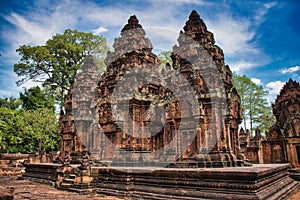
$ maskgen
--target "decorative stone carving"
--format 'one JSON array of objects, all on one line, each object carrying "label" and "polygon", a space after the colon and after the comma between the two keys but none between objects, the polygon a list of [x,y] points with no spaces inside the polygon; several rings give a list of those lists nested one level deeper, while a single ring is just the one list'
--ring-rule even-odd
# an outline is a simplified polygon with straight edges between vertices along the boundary
[{"label": "decorative stone carving", "polygon": [[81,170],[88,170],[90,165],[89,160],[90,162],[90,158],[89,153],[87,150],[84,150],[82,153],[81,159],[80,160],[80,164],[81,164],[78,168]]},{"label": "decorative stone carving", "polygon": [[276,122],[275,123],[266,134],[266,141],[263,143],[264,147],[264,163],[275,163],[290,162],[292,166],[296,168],[300,167],[300,102],[300,87],[299,83],[291,79],[284,85],[284,86],[277,97],[274,104],[272,105],[273,113],[276,118]]},{"label": "decorative stone carving", "polygon": [[[194,149],[201,150],[198,154],[198,166],[202,167],[219,166],[233,166],[237,165],[237,161],[236,157],[239,153],[238,134],[238,124],[240,124],[242,119],[242,114],[239,95],[233,87],[232,80],[232,73],[227,65],[224,64],[224,56],[222,51],[215,43],[214,37],[212,33],[208,31],[205,24],[196,11],[192,11],[190,16],[184,27],[184,32],[181,32],[178,40],[179,46],[174,47],[172,56],[173,64],[173,68],[179,70],[197,92],[198,100],[203,108],[205,114],[198,124],[203,133],[203,138],[197,140],[203,140],[202,144],[199,143]],[[215,147],[209,153],[204,150],[203,146],[208,145],[214,137],[217,137]],[[195,56],[200,56],[198,62],[200,66],[199,70],[195,70],[189,60],[193,60]],[[202,46],[196,48],[194,41]],[[206,61],[210,59],[214,60],[210,64]],[[227,163],[220,160],[227,160]],[[203,153],[209,155],[202,156]],[[210,159],[210,163],[205,161]],[[226,108],[223,107],[225,102]]]},{"label": "decorative stone carving", "polygon": [[[101,136],[98,124],[98,115],[96,107],[97,103],[96,99],[97,95],[97,84],[99,77],[98,71],[99,67],[94,60],[93,55],[88,55],[85,60],[80,72],[76,77],[76,80],[74,84],[74,89],[72,103],[73,101],[73,109],[76,132],[77,137],[84,146],[85,144],[85,149],[90,152],[92,159],[99,159],[100,145]],[[81,153],[78,153],[77,157],[78,159],[81,157]],[[83,152],[83,147],[79,150]]]},{"label": "decorative stone carving", "polygon": [[[187,102],[176,101],[176,92],[156,81],[160,60],[151,52],[152,45],[149,39],[145,38],[145,33],[136,16],[131,16],[121,32],[121,37],[115,39],[113,52],[108,52],[105,62],[107,66],[106,72],[102,75],[98,84],[98,112],[99,122],[105,135],[115,147],[127,152],[156,152],[168,145],[177,145],[191,139],[191,144],[181,152],[177,152],[179,159],[172,165],[181,166],[182,160],[191,159],[197,162],[196,167],[231,166],[242,165],[243,161],[236,158],[239,153],[238,134],[238,125],[242,119],[242,115],[239,97],[232,83],[232,73],[228,66],[224,64],[224,56],[222,51],[215,43],[213,34],[207,30],[206,26],[196,11],[193,11],[178,39],[179,46],[174,46],[172,58],[174,64],[163,71],[165,80],[169,80],[167,75],[170,67],[177,71],[187,80],[189,84],[196,92],[196,98],[199,110],[193,114],[186,111]],[[129,98],[121,91],[125,89],[117,86],[123,77],[133,70],[144,68],[151,71],[150,83],[140,87],[135,91],[134,96]],[[156,119],[158,121],[165,119],[164,129],[156,131],[156,135],[146,136],[145,127]],[[124,95],[124,107],[118,105],[118,110],[114,117],[112,110],[115,105],[115,100],[111,97],[114,92]],[[104,145],[100,160],[108,160],[113,158],[115,149],[111,149],[112,145]],[[187,126],[191,121],[195,121],[199,124],[197,130],[186,130],[177,135],[179,126]],[[201,63],[200,70],[196,70],[188,60],[194,56]],[[135,81],[140,81],[138,76],[123,84],[125,88],[132,88]],[[194,139],[183,135],[194,131],[198,132]],[[172,83],[178,88],[185,88],[174,79]],[[125,158],[133,161],[137,159],[133,155]],[[160,110],[151,110],[153,105],[157,105]],[[126,110],[128,102],[130,111],[126,114]],[[190,119],[191,114],[194,119]],[[163,159],[158,157],[153,159]],[[212,149],[208,148],[213,145]]]}]

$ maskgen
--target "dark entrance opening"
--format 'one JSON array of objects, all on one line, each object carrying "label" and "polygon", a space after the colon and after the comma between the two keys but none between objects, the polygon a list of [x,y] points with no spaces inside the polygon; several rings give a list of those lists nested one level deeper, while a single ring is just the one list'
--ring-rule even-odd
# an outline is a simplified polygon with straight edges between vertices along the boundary
[{"label": "dark entrance opening", "polygon": [[300,164],[300,146],[296,146],[297,156],[297,162],[299,166]]}]

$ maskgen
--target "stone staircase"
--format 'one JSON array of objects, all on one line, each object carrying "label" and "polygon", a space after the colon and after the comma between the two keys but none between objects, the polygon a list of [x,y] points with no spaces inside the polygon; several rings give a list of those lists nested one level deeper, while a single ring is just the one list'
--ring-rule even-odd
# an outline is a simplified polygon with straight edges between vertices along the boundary
[{"label": "stone staircase", "polygon": [[74,174],[69,174],[66,178],[65,177],[61,183],[60,182],[59,189],[65,190],[69,190],[70,188],[74,187],[75,183],[76,175]]},{"label": "stone staircase", "polygon": [[90,184],[90,180],[86,180],[88,179],[88,176],[82,176],[75,174],[70,174],[66,176],[60,184],[58,189],[71,191],[76,192],[82,194],[88,194],[94,191],[91,189]]}]

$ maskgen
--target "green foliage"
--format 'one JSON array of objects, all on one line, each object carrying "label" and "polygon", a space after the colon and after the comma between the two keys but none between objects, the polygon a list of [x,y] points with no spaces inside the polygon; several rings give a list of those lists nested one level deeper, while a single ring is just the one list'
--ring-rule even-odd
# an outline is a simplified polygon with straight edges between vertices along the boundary
[{"label": "green foliage", "polygon": [[272,112],[272,110],[271,106],[266,106],[268,107],[263,107],[261,110],[261,114],[260,118],[257,119],[258,124],[260,124],[260,129],[262,132],[263,133],[267,132],[271,126],[275,123],[275,118]]},{"label": "green foliage", "polygon": [[163,51],[159,53],[158,56],[159,60],[161,61],[161,65],[159,67],[159,71],[160,71],[166,68],[168,62],[171,67],[172,63],[172,60],[170,56],[171,56],[172,51]]},{"label": "green foliage", "polygon": [[5,98],[0,99],[0,106],[1,108],[5,108],[9,109],[14,110],[18,109],[22,103],[20,99],[13,97],[8,97],[10,98],[5,97]]},{"label": "green foliage", "polygon": [[104,37],[90,33],[81,32],[74,30],[66,29],[63,34],[57,34],[47,41],[45,45],[41,46],[34,46],[22,45],[17,50],[21,57],[20,61],[14,65],[14,72],[22,79],[16,83],[20,85],[29,80],[43,83],[43,86],[50,86],[51,93],[56,95],[56,99],[60,101],[62,106],[64,94],[69,90],[70,86],[74,81],[79,69],[81,66],[86,56],[92,53],[103,54],[109,49],[106,43],[106,39]]},{"label": "green foliage", "polygon": [[57,132],[57,126],[58,128],[57,120],[55,115],[51,109],[43,108],[38,108],[40,109],[25,111],[26,110],[21,110],[18,116],[18,121],[17,119],[16,127],[20,128],[19,131],[26,137],[23,137],[24,145],[26,152],[31,152],[44,150],[51,151],[57,149],[59,138]]},{"label": "green foliage", "polygon": [[74,81],[84,60],[87,55],[94,54],[97,62],[103,67],[104,54],[109,50],[104,37],[74,30],[66,29],[63,34],[57,34],[47,41],[44,45],[38,46],[33,46],[23,45],[18,48],[17,51],[21,57],[18,63],[14,65],[14,72],[21,78],[17,83],[19,86],[29,80],[42,83],[44,90],[38,87],[34,87],[26,90],[20,94],[20,99],[13,98],[9,99],[0,99],[0,152],[23,153],[31,153],[42,150],[50,151],[58,148],[59,138],[57,131],[58,125],[56,116],[54,112],[54,100],[58,101],[62,107],[63,103],[63,96],[67,93]]},{"label": "green foliage", "polygon": [[12,141],[15,142],[17,142],[17,140],[14,135],[15,129],[14,123],[15,121],[15,114],[17,111],[12,110],[2,107],[0,107],[0,152],[4,152],[9,150],[9,146]]},{"label": "green foliage", "polygon": [[25,89],[24,93],[20,93],[20,100],[22,100],[22,108],[24,108],[26,110],[34,110],[42,108],[46,108],[50,109],[54,111],[55,109],[55,104],[54,99],[51,95],[47,94],[47,92],[46,90],[42,90],[39,86],[36,86],[29,89]]},{"label": "green foliage", "polygon": [[41,108],[34,110],[24,110],[22,109],[18,111],[4,108],[0,108],[0,152],[21,153],[33,153],[37,151],[43,150],[50,151],[58,149],[58,145],[59,137],[57,133],[57,120],[53,110],[45,108]]},{"label": "green foliage", "polygon": [[54,102],[52,97],[48,95],[46,91],[38,87],[33,87],[20,94],[20,98],[13,97],[0,99],[0,152],[21,153],[32,153],[43,150],[50,151],[58,149],[59,137],[57,133],[58,125],[56,115],[54,111]]},{"label": "green foliage", "polygon": [[250,120],[250,132],[252,133],[253,130],[255,130],[254,125],[259,126],[262,133],[266,132],[271,125],[272,125],[274,121],[274,117],[272,114],[272,110],[270,106],[265,98],[268,93],[261,85],[257,85],[252,81],[247,76],[243,75],[234,74],[233,78],[233,82],[234,86],[237,90],[241,100],[241,104],[243,109],[244,119],[244,128],[247,129],[246,124],[246,120]]}]

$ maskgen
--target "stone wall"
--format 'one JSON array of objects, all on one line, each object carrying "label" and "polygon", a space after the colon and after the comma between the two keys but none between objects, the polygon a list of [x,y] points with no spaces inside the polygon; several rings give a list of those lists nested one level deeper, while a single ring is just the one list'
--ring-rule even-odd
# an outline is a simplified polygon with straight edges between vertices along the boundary
[{"label": "stone wall", "polygon": [[52,162],[54,155],[53,153],[47,154],[43,151],[40,155],[39,153],[33,154],[0,154],[0,176],[11,176],[20,175],[24,173],[24,169],[23,164],[26,163],[48,163]]}]

